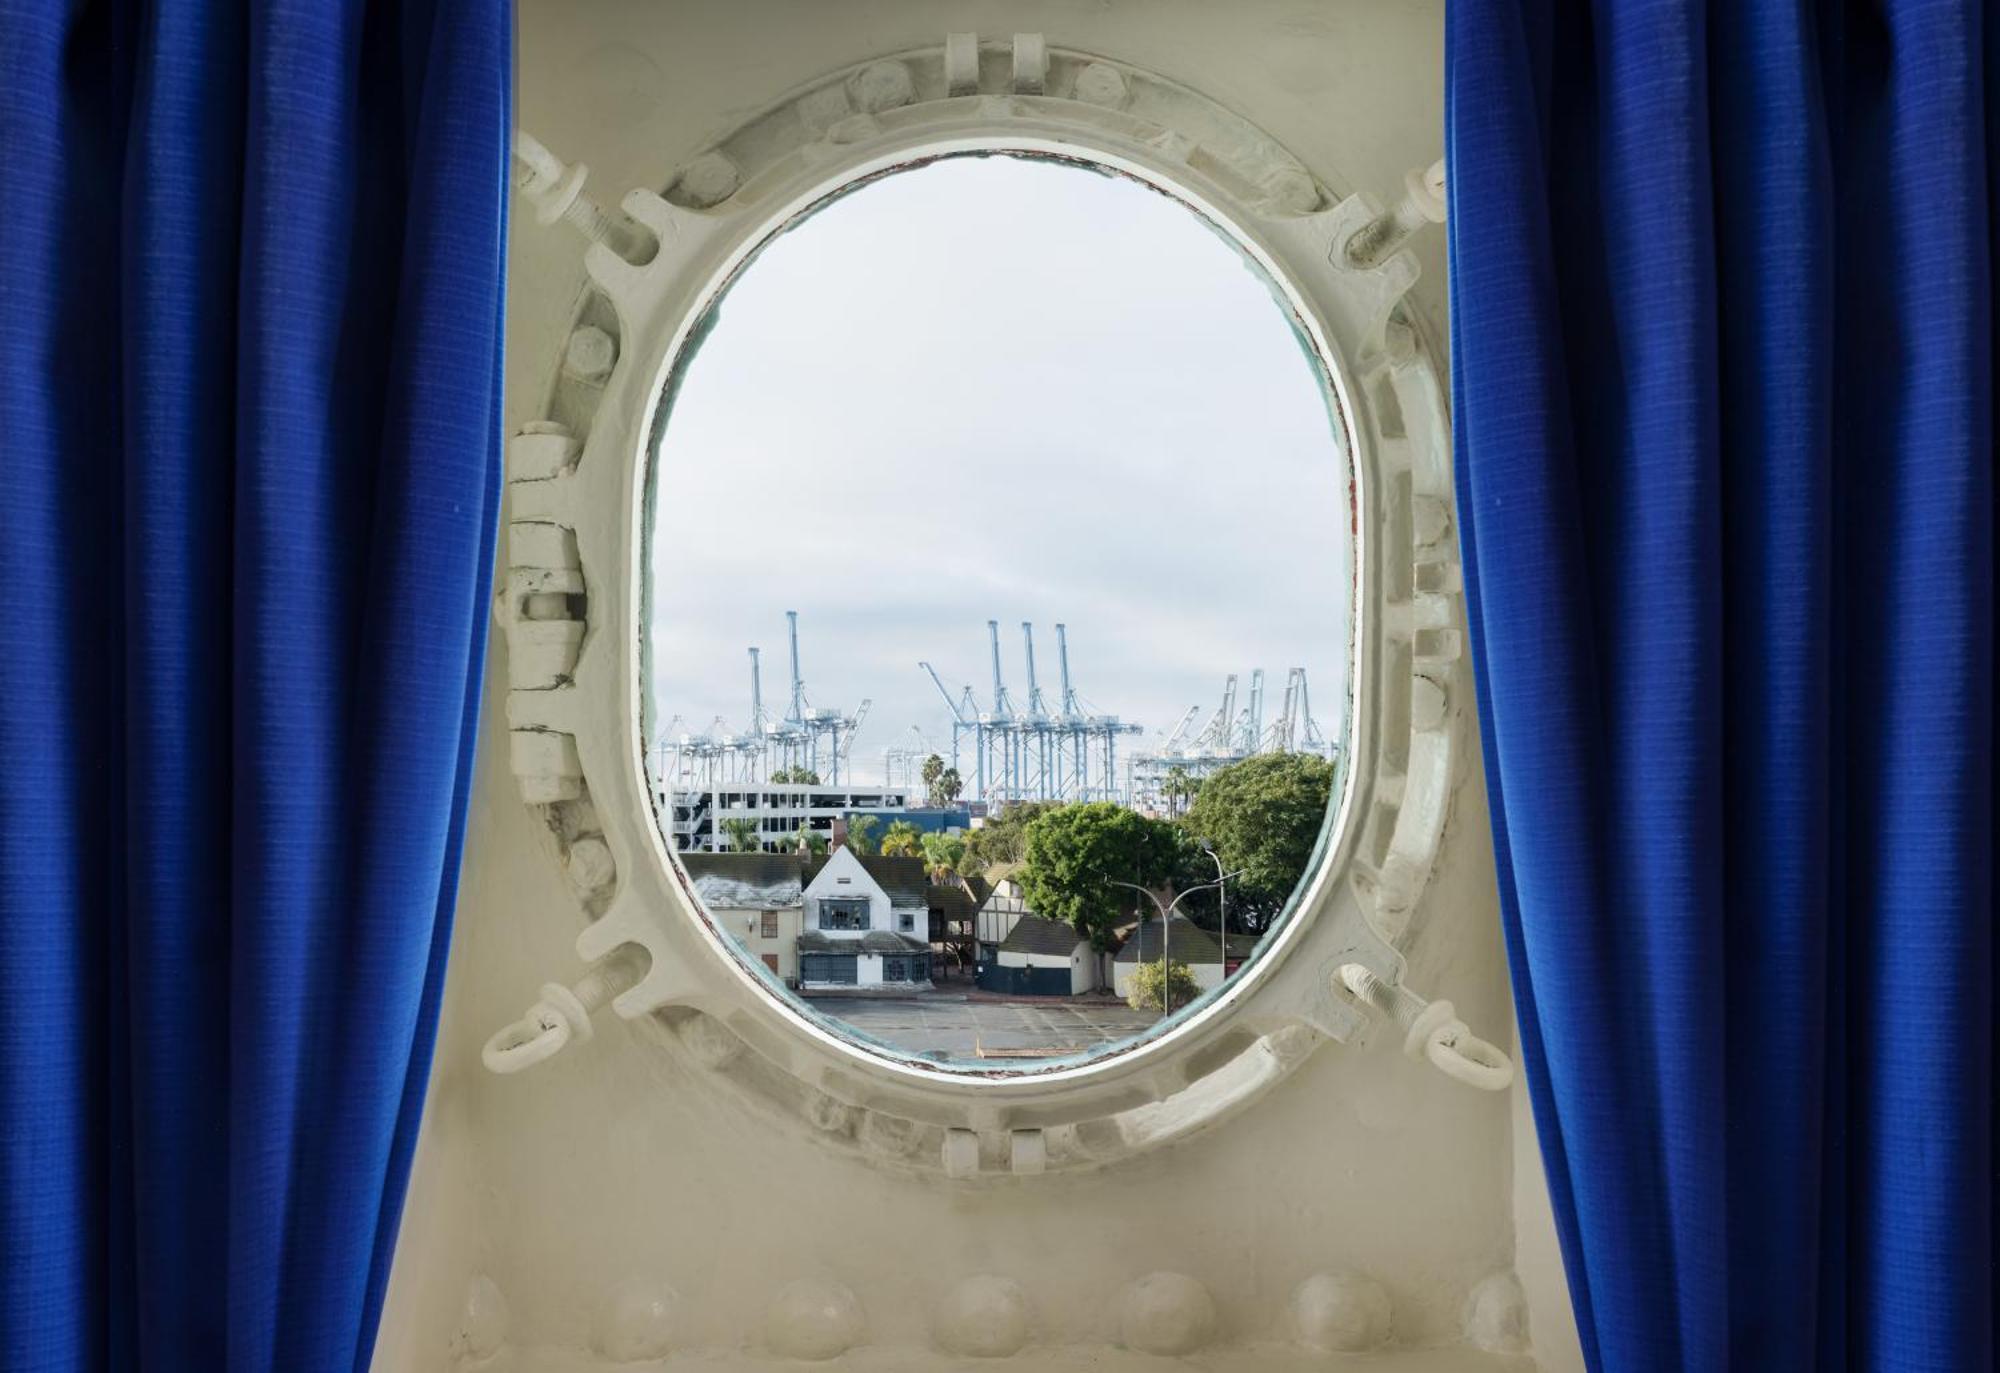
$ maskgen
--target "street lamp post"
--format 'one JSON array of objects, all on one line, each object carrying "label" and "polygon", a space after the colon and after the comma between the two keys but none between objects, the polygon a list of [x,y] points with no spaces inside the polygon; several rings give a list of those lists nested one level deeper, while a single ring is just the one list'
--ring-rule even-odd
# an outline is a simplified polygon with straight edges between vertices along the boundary
[{"label": "street lamp post", "polygon": [[1224,972],[1227,976],[1227,896],[1223,863],[1212,842],[1205,839],[1199,842],[1199,847],[1214,861],[1218,874],[1218,938],[1222,946]]},{"label": "street lamp post", "polygon": [[[1135,883],[1112,880],[1109,885],[1125,887],[1141,892],[1155,907],[1159,914],[1162,927],[1162,994],[1163,1018],[1172,1014],[1169,946],[1171,917],[1183,899],[1192,894],[1212,887],[1221,888],[1230,878],[1240,875],[1240,871],[1231,873],[1221,874],[1216,881],[1202,883],[1188,888],[1175,895],[1171,903],[1163,906],[1155,891]],[[1143,966],[1143,924],[1137,934],[1140,940],[1141,962]]]}]

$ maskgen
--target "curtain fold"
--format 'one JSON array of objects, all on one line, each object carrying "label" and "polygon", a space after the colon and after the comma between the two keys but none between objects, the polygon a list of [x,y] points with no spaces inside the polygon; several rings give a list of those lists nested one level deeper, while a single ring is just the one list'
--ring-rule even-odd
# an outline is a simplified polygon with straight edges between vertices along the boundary
[{"label": "curtain fold", "polygon": [[9,1370],[364,1370],[369,1364],[428,1067],[463,830],[498,498],[501,310],[512,20],[504,0],[73,4],[0,0],[0,131],[13,193],[0,213],[0,408],[10,440],[0,502],[16,604],[0,669],[0,971],[12,1004],[0,1027],[0,1360]]},{"label": "curtain fold", "polygon": [[1461,531],[1502,901],[1530,1088],[1586,1357],[1602,1370],[1982,1370],[1994,1365],[1994,163],[2000,132],[2000,28],[1978,0],[1720,5],[1680,0],[1451,0],[1447,34],[1453,372]]}]

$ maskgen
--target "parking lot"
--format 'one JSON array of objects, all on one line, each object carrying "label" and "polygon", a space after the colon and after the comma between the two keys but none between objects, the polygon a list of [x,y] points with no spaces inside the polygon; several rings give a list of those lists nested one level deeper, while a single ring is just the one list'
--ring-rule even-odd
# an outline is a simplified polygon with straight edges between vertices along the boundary
[{"label": "parking lot", "polygon": [[862,1035],[908,1053],[948,1059],[976,1060],[980,1050],[1038,1050],[1054,1055],[1084,1051],[1136,1035],[1158,1021],[1158,1012],[1135,1010],[1120,1003],[1088,1002],[1079,1005],[1054,997],[1032,1003],[971,1000],[962,994],[948,992],[906,997],[805,997],[819,1013],[844,1021]]}]

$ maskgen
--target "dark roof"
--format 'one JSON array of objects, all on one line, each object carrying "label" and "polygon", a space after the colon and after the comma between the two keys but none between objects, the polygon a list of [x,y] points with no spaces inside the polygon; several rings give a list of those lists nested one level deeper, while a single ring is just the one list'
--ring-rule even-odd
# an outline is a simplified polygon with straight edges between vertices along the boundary
[{"label": "dark roof", "polygon": [[[928,871],[924,858],[857,854],[856,858],[867,873],[886,892],[892,909],[928,909],[926,888],[928,884]],[[812,858],[806,866],[803,880],[809,886],[830,860],[830,856]]]},{"label": "dark roof", "polygon": [[839,937],[816,931],[804,931],[798,936],[797,949],[801,954],[870,954],[899,955],[930,952],[928,941],[889,931],[870,931],[854,936]]},{"label": "dark roof", "polygon": [[1225,947],[1228,957],[1232,959],[1249,959],[1260,945],[1263,936],[1246,933],[1230,932],[1225,935]]},{"label": "dark roof", "polygon": [[[1173,962],[1193,964],[1221,964],[1223,958],[1215,936],[1180,914],[1172,919],[1166,950]],[[1118,963],[1157,962],[1162,956],[1162,924],[1156,917],[1144,922],[1133,937],[1127,939],[1115,958]]]},{"label": "dark roof", "polygon": [[969,919],[978,909],[983,899],[983,894],[977,893],[959,882],[932,882],[927,888],[928,905],[935,912],[941,912],[948,918]]},{"label": "dark roof", "polygon": [[753,852],[688,852],[678,855],[703,902],[713,907],[736,908],[798,906],[801,902],[801,868],[797,855]]},{"label": "dark roof", "polygon": [[1000,946],[1000,951],[1070,958],[1082,938],[1069,923],[1030,914],[1021,916]]}]

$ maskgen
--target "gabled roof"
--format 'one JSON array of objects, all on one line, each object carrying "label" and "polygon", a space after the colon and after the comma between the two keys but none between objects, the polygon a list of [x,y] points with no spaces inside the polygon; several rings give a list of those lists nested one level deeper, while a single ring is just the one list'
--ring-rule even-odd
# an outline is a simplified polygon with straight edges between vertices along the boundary
[{"label": "gabled roof", "polygon": [[1253,955],[1261,943],[1263,936],[1249,933],[1230,932],[1225,935],[1225,949],[1230,959],[1248,959]]},{"label": "gabled roof", "polygon": [[984,871],[983,878],[991,886],[1016,877],[1024,864],[1017,860],[997,862],[988,865]]},{"label": "gabled roof", "polygon": [[[927,866],[921,857],[858,855],[852,855],[868,875],[887,894],[892,909],[928,909],[926,887],[928,883]],[[829,856],[810,859],[804,871],[804,883],[809,886],[833,857]],[[835,852],[849,852],[843,848]]]},{"label": "gabled roof", "polygon": [[[1224,960],[1215,936],[1181,915],[1175,915],[1171,922],[1171,931],[1166,942],[1166,953],[1174,962],[1192,964],[1221,964]],[[1162,957],[1162,924],[1157,917],[1144,921],[1132,937],[1127,939],[1116,955],[1117,963],[1156,962]]]},{"label": "gabled roof", "polygon": [[1068,923],[1029,914],[1021,917],[999,947],[1002,952],[1069,957],[1083,940],[1074,927]]},{"label": "gabled roof", "polygon": [[801,905],[801,869],[797,855],[748,852],[711,853],[689,852],[678,855],[701,900],[711,908],[748,908],[771,909]]}]

